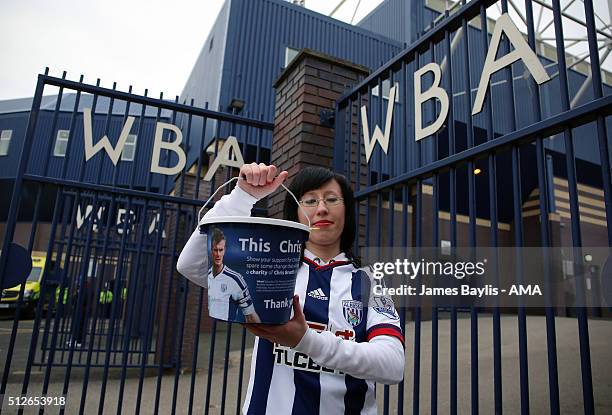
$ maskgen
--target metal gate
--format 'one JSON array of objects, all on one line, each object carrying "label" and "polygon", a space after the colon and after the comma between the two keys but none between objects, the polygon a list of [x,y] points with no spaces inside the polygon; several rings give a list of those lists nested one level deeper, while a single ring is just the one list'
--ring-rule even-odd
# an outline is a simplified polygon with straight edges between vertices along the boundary
[{"label": "metal gate", "polygon": [[[334,168],[350,177],[356,188],[360,235],[357,247],[471,247],[576,246],[579,258],[587,258],[588,246],[610,247],[612,240],[612,194],[609,157],[611,97],[610,86],[603,83],[598,52],[611,36],[597,28],[592,0],[574,3],[585,19],[575,19],[566,12],[573,2],[515,1],[475,0],[455,3],[457,7],[436,19],[424,33],[423,13],[412,16],[421,38],[346,94],[337,102]],[[609,410],[609,374],[600,370],[610,356],[589,339],[610,336],[609,309],[579,307],[564,309],[547,307],[537,311],[519,307],[515,310],[419,306],[400,310],[406,333],[406,377],[398,387],[385,387],[382,396],[384,413],[482,412],[487,413],[591,413]],[[522,60],[507,65],[486,81],[482,111],[473,110],[482,85],[478,83],[485,65],[485,55],[493,43],[494,31],[505,15],[522,32],[519,36],[535,51],[551,80],[538,84]],[[563,30],[577,21],[585,31],[588,54],[581,60],[588,72],[577,73],[575,60],[567,65]],[[556,35],[546,43],[535,37],[535,27],[549,19]],[[499,58],[518,48],[505,33],[499,40]],[[414,102],[436,87],[445,90],[446,104],[439,93]],[[589,330],[595,323],[589,316],[603,316],[608,319],[597,320],[602,326]],[[575,350],[568,352],[566,344],[576,344]],[[417,137],[416,129],[431,131]],[[446,106],[448,113],[435,125]],[[500,19],[492,18],[499,6]],[[542,337],[541,347],[533,343]]]},{"label": "metal gate", "polygon": [[[263,140],[270,140],[273,125],[256,119],[196,107],[193,101],[185,103],[152,98],[119,91],[83,83],[52,77],[46,73],[39,76],[10,202],[2,250],[0,282],[10,277],[6,272],[11,242],[27,237],[27,255],[44,257],[37,303],[26,302],[31,294],[22,283],[11,323],[4,323],[1,354],[4,365],[1,385],[2,409],[10,413],[18,408],[14,401],[19,396],[26,412],[35,399],[50,398],[40,408],[56,413],[123,413],[175,413],[208,412],[211,407],[238,413],[245,383],[244,378],[246,330],[208,320],[205,291],[178,275],[174,269],[180,250],[196,225],[198,209],[216,186],[237,171],[222,167],[209,182],[201,180],[208,167],[207,157],[218,155],[223,137],[234,136],[247,162],[269,160],[269,149],[262,147]],[[56,105],[52,110],[41,106],[42,96],[57,93]],[[231,341],[233,331],[242,339]],[[34,309],[26,309],[26,304],[36,304]],[[214,351],[224,346],[224,354]]]}]

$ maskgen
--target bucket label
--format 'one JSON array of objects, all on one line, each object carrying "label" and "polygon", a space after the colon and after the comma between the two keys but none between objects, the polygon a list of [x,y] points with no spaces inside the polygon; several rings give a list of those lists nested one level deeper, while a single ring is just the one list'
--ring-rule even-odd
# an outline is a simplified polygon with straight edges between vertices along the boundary
[{"label": "bucket label", "polygon": [[307,232],[296,228],[254,223],[227,222],[202,225],[201,230],[208,234],[206,250],[209,256],[208,289],[208,307],[210,316],[222,320],[236,322],[281,324],[287,322],[290,318],[297,274],[302,259],[303,245],[308,236]]}]

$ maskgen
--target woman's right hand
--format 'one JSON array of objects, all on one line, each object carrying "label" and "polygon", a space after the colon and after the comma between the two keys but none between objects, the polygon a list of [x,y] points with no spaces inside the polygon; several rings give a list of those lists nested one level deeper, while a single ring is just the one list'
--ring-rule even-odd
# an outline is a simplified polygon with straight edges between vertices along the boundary
[{"label": "woman's right hand", "polygon": [[266,165],[263,163],[252,163],[243,165],[240,170],[240,178],[238,181],[238,186],[252,196],[258,199],[262,199],[272,193],[285,181],[288,176],[288,171],[282,171],[277,176],[277,168],[273,165]]}]

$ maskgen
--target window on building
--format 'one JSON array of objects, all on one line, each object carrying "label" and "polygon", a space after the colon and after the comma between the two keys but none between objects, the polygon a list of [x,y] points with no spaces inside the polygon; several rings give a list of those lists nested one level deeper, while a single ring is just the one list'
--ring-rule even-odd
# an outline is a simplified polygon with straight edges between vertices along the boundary
[{"label": "window on building", "polygon": [[57,157],[65,157],[67,150],[69,136],[70,130],[58,130],[56,138],[54,150],[53,155]]},{"label": "window on building", "polygon": [[2,130],[0,134],[0,156],[4,156],[8,155],[9,148],[12,135],[12,130]]},{"label": "window on building", "polygon": [[299,50],[288,47],[286,47],[285,50],[285,58],[284,67],[287,67],[292,60],[296,57],[299,52]]},{"label": "window on building", "polygon": [[129,134],[127,138],[126,142],[121,155],[121,160],[126,161],[133,161],[135,156],[135,151],[136,147],[137,137],[135,134]]},{"label": "window on building", "polygon": [[[383,99],[387,99],[388,101],[390,90],[390,81],[388,80],[384,80],[382,84],[383,90]],[[399,103],[399,83],[396,81],[394,84],[396,88],[395,101]],[[372,95],[375,96],[379,96],[379,92],[377,91],[379,90],[378,85],[373,88],[372,89]]]}]

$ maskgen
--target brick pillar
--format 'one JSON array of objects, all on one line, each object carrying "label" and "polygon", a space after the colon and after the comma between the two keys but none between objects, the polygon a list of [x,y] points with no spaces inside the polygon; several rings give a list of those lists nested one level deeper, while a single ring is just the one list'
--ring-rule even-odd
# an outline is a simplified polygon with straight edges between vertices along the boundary
[{"label": "brick pillar", "polygon": [[[346,89],[356,84],[369,73],[367,68],[304,48],[281,74],[274,85],[276,94],[274,140],[271,153],[271,164],[289,172],[289,181],[303,168],[310,166],[332,167],[333,154],[334,130],[321,124],[320,115],[323,110],[333,111],[335,102]],[[276,192],[268,200],[268,216],[281,218],[285,192]],[[362,174],[367,169],[362,168]]]}]

